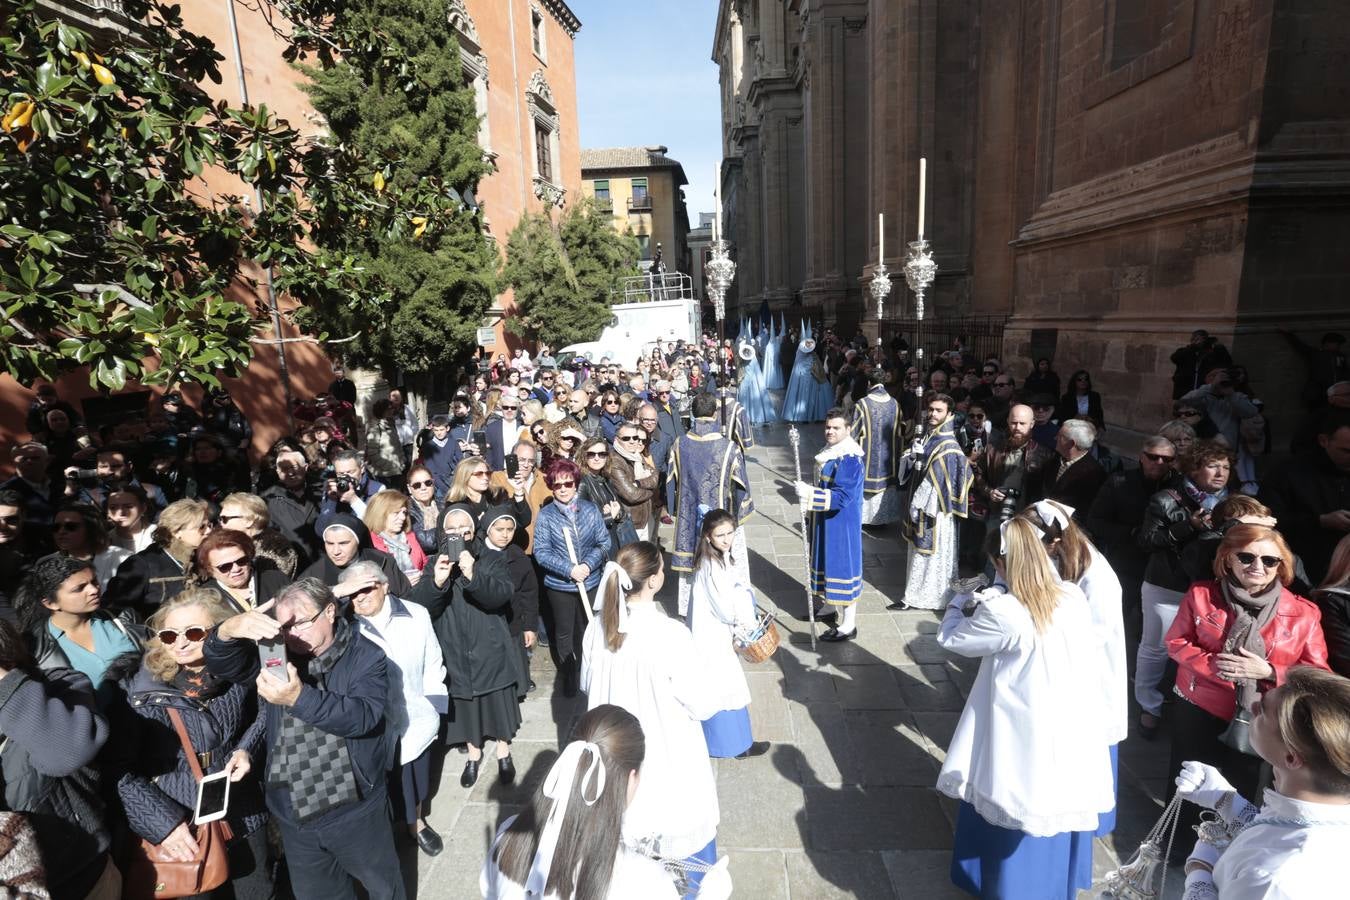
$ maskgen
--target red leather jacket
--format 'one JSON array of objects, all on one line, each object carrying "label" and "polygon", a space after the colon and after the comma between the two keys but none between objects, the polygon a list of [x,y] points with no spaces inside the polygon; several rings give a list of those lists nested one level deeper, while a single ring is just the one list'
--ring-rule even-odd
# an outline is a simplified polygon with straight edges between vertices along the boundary
[{"label": "red leather jacket", "polygon": [[[1231,720],[1235,707],[1235,685],[1219,677],[1213,656],[1220,653],[1233,616],[1215,580],[1194,583],[1184,596],[1175,619],[1166,636],[1167,651],[1179,666],[1176,687],[1184,697],[1211,714],[1225,720]],[[1283,588],[1275,615],[1261,632],[1267,651],[1267,659],[1274,668],[1274,686],[1282,683],[1290,666],[1307,665],[1328,670],[1328,655],[1318,608],[1311,602]]]}]

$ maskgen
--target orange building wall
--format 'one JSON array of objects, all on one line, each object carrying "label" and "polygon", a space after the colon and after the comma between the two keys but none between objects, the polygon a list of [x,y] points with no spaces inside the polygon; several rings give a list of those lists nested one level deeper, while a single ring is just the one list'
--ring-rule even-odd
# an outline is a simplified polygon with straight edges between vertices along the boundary
[{"label": "orange building wall", "polygon": [[[490,149],[497,154],[496,171],[481,182],[477,197],[485,207],[489,233],[495,238],[503,260],[509,234],[523,214],[543,212],[545,205],[534,197],[533,181],[534,126],[526,101],[526,89],[535,70],[541,70],[551,89],[559,121],[559,157],[553,162],[566,192],[564,209],[581,197],[580,144],[577,111],[573,39],[543,5],[546,62],[533,53],[530,25],[531,7],[529,0],[464,0],[477,28],[481,47],[489,66],[488,106]],[[498,343],[490,351],[507,355],[524,343],[499,322],[494,326]],[[499,296],[497,305],[508,316],[515,311],[510,288]],[[555,218],[563,211],[554,209]]]}]

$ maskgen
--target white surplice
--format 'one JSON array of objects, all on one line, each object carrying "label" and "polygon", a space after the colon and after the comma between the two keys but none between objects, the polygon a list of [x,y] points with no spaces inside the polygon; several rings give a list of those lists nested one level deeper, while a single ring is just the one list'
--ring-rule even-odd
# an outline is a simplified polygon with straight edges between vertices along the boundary
[{"label": "white surplice", "polygon": [[618,652],[606,646],[602,616],[597,615],[586,631],[580,684],[588,699],[588,710],[607,703],[619,706],[638,718],[645,736],[646,752],[637,792],[624,817],[624,835],[635,846],[646,838],[658,838],[657,852],[664,856],[680,858],[693,855],[714,839],[720,815],[715,783],[701,722],[719,712],[723,693],[686,627],[668,616],[654,601],[630,604],[625,639]]},{"label": "white surplice", "polygon": [[1100,634],[1104,647],[1104,654],[1097,668],[1100,673],[1106,714],[1106,738],[1109,746],[1124,741],[1128,731],[1129,712],[1128,705],[1128,677],[1126,659],[1126,644],[1123,619],[1123,591],[1118,578],[1109,563],[1101,553],[1092,547],[1091,563],[1077,585],[1086,596],[1090,615]]},{"label": "white surplice", "polygon": [[942,793],[970,803],[989,824],[1038,836],[1095,830],[1099,815],[1114,808],[1115,798],[1106,737],[1106,719],[1098,673],[1104,649],[1081,589],[1060,582],[1061,596],[1050,625],[1039,635],[1027,609],[999,586],[977,592],[974,612],[967,618],[961,608],[970,595],[953,596],[937,637],[946,650],[981,660],[979,671],[947,751],[937,786]]},{"label": "white surplice", "polygon": [[695,643],[706,660],[714,681],[720,688],[719,710],[739,710],[749,705],[751,699],[747,681],[732,640],[736,628],[749,632],[755,624],[754,594],[748,583],[744,581],[736,567],[730,567],[709,558],[697,570],[693,580],[689,619],[689,627]]},{"label": "white surplice", "polygon": [[1265,803],[1258,815],[1233,841],[1220,857],[1212,872],[1221,900],[1312,900],[1344,895],[1334,886],[1342,880],[1346,849],[1350,844],[1350,806],[1299,801],[1269,789],[1265,793]]}]

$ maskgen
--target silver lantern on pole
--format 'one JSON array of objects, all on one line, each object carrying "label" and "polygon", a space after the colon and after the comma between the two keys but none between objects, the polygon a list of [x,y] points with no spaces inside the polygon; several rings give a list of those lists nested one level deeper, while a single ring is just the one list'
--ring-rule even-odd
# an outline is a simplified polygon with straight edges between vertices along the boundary
[{"label": "silver lantern on pole", "polygon": [[869,283],[869,291],[872,298],[877,302],[877,318],[881,321],[884,317],[884,301],[892,291],[891,274],[883,261],[879,262]]},{"label": "silver lantern on pole", "polygon": [[708,291],[714,302],[715,316],[719,325],[719,334],[725,315],[725,299],[734,277],[736,265],[729,255],[725,241],[717,240],[712,244],[711,255],[706,267],[706,273],[708,284]]}]

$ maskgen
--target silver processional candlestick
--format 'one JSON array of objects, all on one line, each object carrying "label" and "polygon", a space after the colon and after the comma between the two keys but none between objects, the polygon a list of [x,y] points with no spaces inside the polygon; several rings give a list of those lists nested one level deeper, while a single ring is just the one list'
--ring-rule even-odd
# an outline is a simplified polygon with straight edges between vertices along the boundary
[{"label": "silver processional candlestick", "polygon": [[923,356],[922,335],[925,310],[924,297],[926,291],[933,281],[938,268],[937,264],[933,261],[928,241],[921,237],[917,240],[909,243],[909,251],[904,268],[904,272],[907,284],[916,296],[916,319],[918,323],[915,336],[916,352],[916,362],[920,372],[920,384],[916,392],[921,398],[924,390],[923,377]]}]

